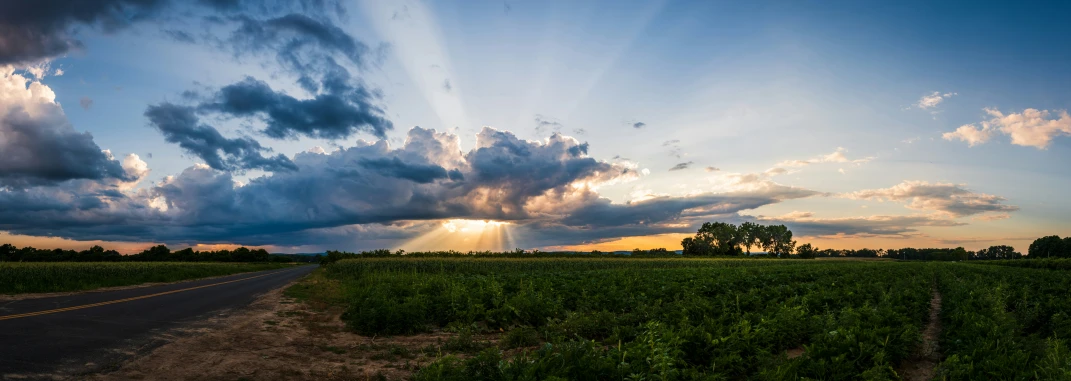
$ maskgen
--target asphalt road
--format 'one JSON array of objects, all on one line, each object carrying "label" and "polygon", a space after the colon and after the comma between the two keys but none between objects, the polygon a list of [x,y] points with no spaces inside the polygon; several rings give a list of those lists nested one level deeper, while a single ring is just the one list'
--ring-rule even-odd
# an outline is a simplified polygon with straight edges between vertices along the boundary
[{"label": "asphalt road", "polygon": [[136,353],[147,351],[165,342],[157,338],[163,332],[188,325],[223,312],[248,305],[258,296],[284,285],[312,271],[317,266],[307,265],[291,268],[239,274],[211,279],[189,281],[163,285],[102,292],[91,292],[65,296],[4,302],[0,300],[0,378],[47,378],[56,375],[74,375],[113,368]]}]

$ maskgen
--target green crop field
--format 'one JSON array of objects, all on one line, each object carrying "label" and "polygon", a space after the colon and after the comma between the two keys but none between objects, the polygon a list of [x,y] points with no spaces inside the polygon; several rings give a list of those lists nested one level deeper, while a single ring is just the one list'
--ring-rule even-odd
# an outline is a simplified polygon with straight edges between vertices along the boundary
[{"label": "green crop field", "polygon": [[0,294],[14,294],[44,292],[60,292],[90,290],[103,287],[123,286],[154,282],[169,282],[255,271],[282,268],[289,264],[267,263],[207,263],[175,262],[38,262],[31,263],[0,262]]},{"label": "green crop field", "polygon": [[[481,345],[455,345],[415,373],[415,380],[606,380],[841,379],[895,380],[929,360],[936,379],[1071,379],[1071,352],[1067,351],[1071,328],[1071,274],[1058,269],[929,262],[594,258],[395,258],[354,258],[327,265],[314,276],[327,282],[292,287],[291,293],[321,299],[346,310],[341,316],[350,331],[374,337],[445,331],[464,337],[498,335],[501,339]],[[940,298],[939,324],[930,322],[931,303]],[[928,332],[938,349],[931,356],[923,347]]]}]

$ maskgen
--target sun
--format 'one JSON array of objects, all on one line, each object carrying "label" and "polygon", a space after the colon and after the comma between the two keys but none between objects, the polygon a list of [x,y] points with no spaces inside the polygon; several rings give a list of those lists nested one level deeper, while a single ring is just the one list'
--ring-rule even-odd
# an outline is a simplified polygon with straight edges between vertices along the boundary
[{"label": "sun", "polygon": [[515,243],[512,230],[513,224],[503,221],[459,219],[442,220],[440,226],[426,233],[416,237],[401,245],[400,248],[409,251],[431,251],[448,250],[471,251],[501,251],[513,249]]}]

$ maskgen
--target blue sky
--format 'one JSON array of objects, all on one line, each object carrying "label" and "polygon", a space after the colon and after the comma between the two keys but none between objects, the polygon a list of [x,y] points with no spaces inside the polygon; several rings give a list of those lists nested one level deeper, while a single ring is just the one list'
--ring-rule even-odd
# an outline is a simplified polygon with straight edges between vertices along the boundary
[{"label": "blue sky", "polygon": [[[286,2],[238,2],[232,7],[161,1],[144,9],[122,0],[107,0],[123,12],[75,18],[72,10],[15,9],[26,17],[0,19],[0,28],[43,30],[82,46],[28,57],[16,32],[0,45],[8,86],[2,100],[23,96],[37,83],[56,93],[53,108],[74,129],[58,135],[86,132],[118,162],[134,153],[149,171],[122,165],[127,176],[88,175],[42,181],[42,167],[18,162],[0,168],[1,202],[101,198],[109,207],[5,215],[2,238],[25,244],[78,247],[101,241],[134,249],[153,243],[176,245],[260,245],[282,251],[379,248],[585,248],[678,247],[681,238],[703,221],[785,223],[799,239],[823,247],[985,246],[1008,243],[1023,251],[1036,236],[1071,234],[1071,206],[1061,190],[1071,188],[1071,120],[1060,118],[1071,102],[1071,51],[1065,49],[1071,29],[1061,18],[1071,6],[1057,3],[1009,4],[915,2],[894,4],[767,2],[733,4],[712,2],[344,1],[319,9]],[[281,138],[265,134],[275,115],[227,110],[219,100],[227,87],[251,78],[294,100],[310,99],[329,91],[303,89],[298,78],[324,74],[322,57],[330,57],[349,74],[348,85],[373,93],[370,103],[344,98],[389,122],[381,147],[371,125],[352,122],[343,135],[326,138],[319,126]],[[286,39],[312,38],[290,29],[256,45],[234,39],[239,14],[264,22],[295,15],[338,30],[362,47],[359,60],[321,42],[302,47],[300,68],[284,61]],[[183,107],[233,145],[242,137],[259,145],[236,154],[211,146],[230,166],[208,169],[206,158],[175,142],[191,131],[168,130],[148,112],[162,104]],[[433,139],[460,152],[433,155],[411,131],[415,125],[444,134]],[[246,165],[254,158],[282,156],[298,170]],[[514,153],[522,145],[539,156],[496,156],[481,167],[476,151]],[[207,180],[232,184],[214,203],[206,203]],[[205,219],[213,209],[260,216],[255,222],[238,218]],[[118,189],[125,198],[104,200],[101,189]],[[6,101],[0,107],[31,110],[35,106]],[[532,180],[536,173],[554,174],[553,183]],[[315,198],[301,188],[330,188]],[[466,223],[453,220],[502,221],[506,224]],[[381,201],[381,193],[409,196]],[[412,169],[431,177],[416,181]]]}]

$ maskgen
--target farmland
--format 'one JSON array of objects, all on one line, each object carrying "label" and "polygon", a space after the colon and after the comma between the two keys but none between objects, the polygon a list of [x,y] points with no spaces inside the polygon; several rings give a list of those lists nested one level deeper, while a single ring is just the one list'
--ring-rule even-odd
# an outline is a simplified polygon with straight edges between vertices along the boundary
[{"label": "farmland", "polygon": [[275,263],[207,263],[173,262],[40,262],[33,263],[0,262],[0,294],[15,294],[49,292],[60,292],[90,290],[105,287],[124,286],[155,282],[170,282],[254,271],[282,268],[290,265]]},{"label": "farmland", "polygon": [[934,377],[950,379],[1064,379],[1071,376],[1071,353],[1068,349],[1071,278],[1059,270],[959,263],[656,258],[391,258],[346,259],[326,266],[311,279],[292,288],[291,293],[338,307],[346,329],[367,337],[403,337],[433,333],[449,333],[455,338],[429,353],[431,359],[413,372],[414,379],[476,379],[499,380],[583,379],[677,380],[694,379],[914,379]]}]

